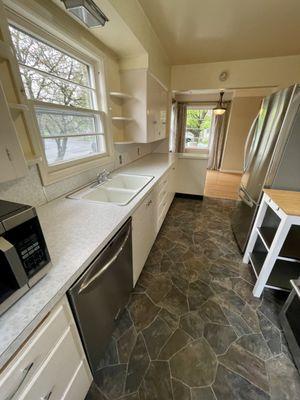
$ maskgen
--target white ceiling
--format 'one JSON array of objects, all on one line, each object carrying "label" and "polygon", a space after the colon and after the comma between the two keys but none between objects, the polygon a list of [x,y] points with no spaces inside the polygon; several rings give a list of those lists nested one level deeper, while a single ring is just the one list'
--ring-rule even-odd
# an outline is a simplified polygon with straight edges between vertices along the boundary
[{"label": "white ceiling", "polygon": [[258,58],[264,57],[283,56],[295,54],[300,54],[300,0],[139,0],[154,29],[161,41],[170,59],[173,64],[184,64]]}]

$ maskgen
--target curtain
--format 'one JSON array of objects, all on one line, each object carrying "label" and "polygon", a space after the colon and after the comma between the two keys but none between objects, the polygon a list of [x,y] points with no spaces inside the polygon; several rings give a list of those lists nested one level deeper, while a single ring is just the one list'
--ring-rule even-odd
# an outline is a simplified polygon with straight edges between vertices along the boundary
[{"label": "curtain", "polygon": [[176,139],[177,119],[177,108],[178,104],[177,101],[173,100],[172,102],[171,111],[170,131],[169,150],[171,152],[176,152]]},{"label": "curtain", "polygon": [[174,140],[173,142],[174,152],[182,153],[184,151],[185,139],[185,133],[187,114],[187,104],[185,103],[177,103],[176,112],[176,124],[174,132]]},{"label": "curtain", "polygon": [[222,158],[225,140],[226,133],[230,111],[230,103],[223,103],[224,107],[226,107],[226,112],[222,115],[214,115],[213,123],[212,126],[209,146],[209,150],[208,169],[213,170],[219,170],[221,165]]}]

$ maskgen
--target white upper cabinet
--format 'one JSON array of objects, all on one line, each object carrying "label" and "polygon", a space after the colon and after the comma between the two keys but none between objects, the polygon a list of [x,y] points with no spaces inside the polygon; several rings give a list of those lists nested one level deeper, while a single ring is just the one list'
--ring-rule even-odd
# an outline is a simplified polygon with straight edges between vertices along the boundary
[{"label": "white upper cabinet", "polygon": [[122,90],[132,96],[123,104],[123,114],[132,116],[133,120],[127,123],[124,129],[126,140],[130,140],[139,143],[148,143],[160,140],[166,137],[166,119],[168,100],[168,92],[153,75],[144,69],[138,69],[134,70],[121,71]]}]

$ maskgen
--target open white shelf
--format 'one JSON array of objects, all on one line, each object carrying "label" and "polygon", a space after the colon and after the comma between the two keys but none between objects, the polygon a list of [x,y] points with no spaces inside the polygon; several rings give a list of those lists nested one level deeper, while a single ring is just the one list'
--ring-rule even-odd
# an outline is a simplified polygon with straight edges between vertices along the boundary
[{"label": "open white shelf", "polygon": [[126,99],[130,99],[134,97],[129,94],[121,92],[110,92],[110,96],[113,97],[126,100]]},{"label": "open white shelf", "polygon": [[2,41],[0,41],[0,62],[5,61],[10,59],[13,54],[12,51],[11,47]]},{"label": "open white shelf", "polygon": [[131,117],[115,116],[111,118],[113,119],[111,120],[118,121],[122,121],[126,122],[133,121],[133,118]]},{"label": "open white shelf", "polygon": [[8,104],[10,109],[12,110],[21,111],[28,111],[28,106],[24,104],[14,103],[10,103]]},{"label": "open white shelf", "polygon": [[42,157],[40,156],[35,156],[37,157],[28,158],[27,157],[26,162],[28,166],[32,166],[37,164],[42,161]]},{"label": "open white shelf", "polygon": [[137,142],[131,141],[114,141],[114,144],[117,145],[127,145],[134,144]]}]

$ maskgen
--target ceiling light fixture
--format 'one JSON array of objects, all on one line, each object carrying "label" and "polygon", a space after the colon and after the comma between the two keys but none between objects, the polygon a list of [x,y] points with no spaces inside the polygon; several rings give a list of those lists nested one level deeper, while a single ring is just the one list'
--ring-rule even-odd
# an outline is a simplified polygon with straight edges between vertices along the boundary
[{"label": "ceiling light fixture", "polygon": [[226,108],[223,105],[223,101],[224,91],[220,91],[220,96],[219,101],[217,105],[213,110],[214,114],[217,115],[222,115],[226,112]]},{"label": "ceiling light fixture", "polygon": [[88,27],[91,28],[100,26],[104,26],[109,20],[96,4],[91,0],[61,0],[64,4],[67,10],[68,10],[74,15],[82,22]]}]

